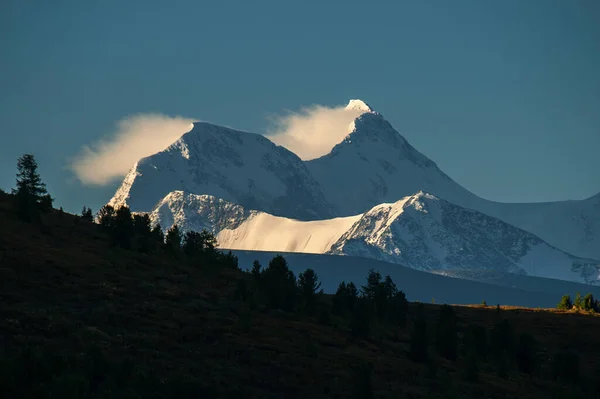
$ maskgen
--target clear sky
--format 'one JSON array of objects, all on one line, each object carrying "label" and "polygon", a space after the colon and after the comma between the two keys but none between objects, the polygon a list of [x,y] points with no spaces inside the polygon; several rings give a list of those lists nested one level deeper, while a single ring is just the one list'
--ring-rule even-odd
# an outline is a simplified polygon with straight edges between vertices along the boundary
[{"label": "clear sky", "polygon": [[363,99],[381,113],[416,147],[459,183],[484,198],[510,202],[582,199],[600,192],[600,0],[405,1],[247,1],[151,1],[91,1],[3,0],[0,4],[0,187],[7,190],[13,186],[17,156],[29,151],[37,156],[41,173],[58,205],[78,212],[84,204],[96,209],[110,198],[119,182],[101,187],[87,187],[78,182],[68,168],[69,160],[84,147],[113,132],[117,121],[132,114],[151,112],[187,116],[259,133],[268,129],[267,116],[313,104],[340,105],[353,98]]}]

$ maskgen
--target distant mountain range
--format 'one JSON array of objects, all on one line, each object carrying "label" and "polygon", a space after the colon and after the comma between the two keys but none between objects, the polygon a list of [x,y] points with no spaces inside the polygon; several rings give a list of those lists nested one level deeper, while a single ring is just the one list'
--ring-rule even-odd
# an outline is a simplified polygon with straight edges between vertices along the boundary
[{"label": "distant mountain range", "polygon": [[176,223],[185,229],[207,228],[217,234],[222,247],[229,248],[355,255],[398,263],[421,270],[495,270],[597,284],[599,277],[600,257],[600,194],[585,200],[546,203],[506,204],[485,200],[468,191],[442,172],[435,163],[412,147],[382,116],[360,100],[351,100],[347,107],[364,112],[350,125],[348,136],[327,154],[317,159],[304,161],[293,153],[261,136],[205,123],[195,123],[193,129],[163,151],[137,161],[110,202],[114,206],[126,204],[135,212],[147,212],[165,229]]}]

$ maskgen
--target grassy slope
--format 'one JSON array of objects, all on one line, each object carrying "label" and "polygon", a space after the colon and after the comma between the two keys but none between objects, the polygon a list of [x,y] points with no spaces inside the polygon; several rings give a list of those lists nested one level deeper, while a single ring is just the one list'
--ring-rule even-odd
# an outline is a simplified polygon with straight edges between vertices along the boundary
[{"label": "grassy slope", "polygon": [[[25,344],[34,344],[57,353],[80,353],[92,343],[101,346],[110,359],[130,359],[137,368],[157,381],[167,381],[186,375],[191,382],[210,387],[216,397],[306,398],[351,397],[353,380],[352,367],[367,359],[375,363],[373,385],[376,397],[450,397],[452,391],[464,393],[468,397],[528,398],[563,397],[565,389],[543,377],[544,371],[533,377],[511,371],[507,379],[500,379],[489,365],[483,365],[480,380],[476,385],[459,379],[459,364],[438,359],[438,376],[430,376],[426,366],[414,364],[407,359],[408,331],[388,331],[380,338],[363,341],[353,340],[345,329],[326,326],[301,316],[249,309],[231,299],[236,280],[243,277],[238,271],[189,266],[165,256],[149,256],[110,248],[98,226],[86,223],[71,215],[55,213],[44,217],[43,227],[22,223],[15,218],[4,194],[0,200],[0,336],[5,348],[10,351]],[[473,321],[491,327],[501,316],[510,319],[518,332],[529,331],[539,340],[542,359],[563,347],[579,351],[584,373],[589,376],[598,366],[600,355],[600,318],[584,315],[522,309],[504,310],[498,314],[494,308],[455,307],[462,327]],[[425,305],[428,315],[433,321],[440,307],[435,305]]]}]

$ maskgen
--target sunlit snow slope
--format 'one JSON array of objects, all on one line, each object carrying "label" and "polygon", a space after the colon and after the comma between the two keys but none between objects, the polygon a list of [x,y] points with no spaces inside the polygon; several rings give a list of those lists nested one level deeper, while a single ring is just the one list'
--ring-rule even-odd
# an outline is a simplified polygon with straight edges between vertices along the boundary
[{"label": "sunlit snow slope", "polygon": [[215,234],[221,248],[229,249],[315,253],[327,253],[333,255],[348,255],[382,260],[425,271],[456,270],[472,270],[516,273],[593,284],[598,282],[600,262],[574,257],[551,246],[532,234],[482,213],[455,205],[429,194],[420,192],[396,202],[377,205],[365,213],[348,217],[314,221],[301,221],[274,216],[263,212],[247,210],[240,206],[211,196],[173,192],[166,196],[151,214],[152,221],[160,224],[165,230],[175,223],[185,231],[207,229]]},{"label": "sunlit snow slope", "polygon": [[361,215],[348,217],[314,221],[302,221],[274,216],[263,212],[247,210],[241,206],[207,195],[197,195],[177,191],[166,196],[150,214],[153,223],[161,225],[165,230],[176,224],[184,231],[206,229],[216,234],[219,246],[223,248],[232,249],[296,252],[309,253],[324,253],[359,219]]}]

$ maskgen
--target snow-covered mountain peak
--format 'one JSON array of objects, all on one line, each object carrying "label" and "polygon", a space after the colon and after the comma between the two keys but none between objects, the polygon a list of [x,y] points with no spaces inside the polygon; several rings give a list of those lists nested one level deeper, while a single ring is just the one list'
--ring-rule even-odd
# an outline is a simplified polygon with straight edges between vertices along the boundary
[{"label": "snow-covered mountain peak", "polygon": [[440,221],[442,213],[440,199],[424,191],[420,191],[412,195],[407,196],[393,203],[383,203],[375,206],[364,214],[363,217],[366,220],[376,220],[377,230],[382,231],[390,226],[396,219],[402,215],[409,217],[422,217],[417,214],[424,213]]},{"label": "snow-covered mountain peak", "polygon": [[391,125],[382,115],[376,112],[370,112],[359,115],[349,126],[349,134],[341,143],[334,147],[333,151],[340,145],[344,146],[351,143],[355,145],[375,147],[384,146],[389,147],[406,152],[417,152]]},{"label": "snow-covered mountain peak", "polygon": [[345,108],[347,110],[354,110],[368,112],[374,112],[372,108],[365,102],[359,99],[351,99],[348,104]]},{"label": "snow-covered mountain peak", "polygon": [[536,236],[485,214],[453,204],[421,191],[394,203],[379,204],[363,214],[359,220],[331,246],[329,253],[335,255],[346,255],[373,258],[401,264],[422,270],[466,269],[471,270],[490,270],[523,274],[596,284],[600,283],[600,266],[596,260],[578,258],[549,245]]},{"label": "snow-covered mountain peak", "polygon": [[109,204],[115,206],[128,205],[132,211],[148,212],[168,194],[174,191],[211,195],[244,207],[305,220],[335,216],[335,209],[324,199],[320,186],[311,175],[306,166],[296,155],[283,147],[276,145],[262,135],[244,132],[203,122],[197,122],[191,131],[185,134],[165,150],[140,160],[129,173]]}]

